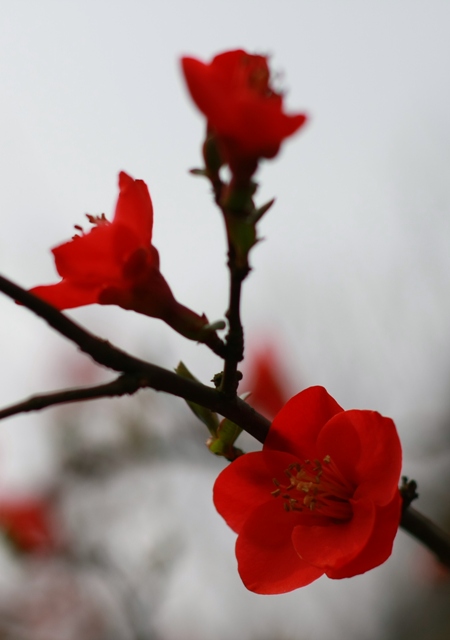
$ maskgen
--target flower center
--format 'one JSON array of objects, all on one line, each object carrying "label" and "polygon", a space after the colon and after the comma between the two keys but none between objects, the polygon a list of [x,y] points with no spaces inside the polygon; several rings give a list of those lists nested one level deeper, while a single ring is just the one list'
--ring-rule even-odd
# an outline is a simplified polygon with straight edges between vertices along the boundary
[{"label": "flower center", "polygon": [[89,222],[94,226],[106,226],[110,224],[111,224],[106,218],[105,214],[103,213],[100,215],[96,215],[86,214],[86,216]]},{"label": "flower center", "polygon": [[315,459],[314,461],[306,460],[302,463],[292,463],[284,472],[289,480],[289,485],[282,485],[277,479],[273,479],[276,489],[270,493],[275,497],[280,497],[284,500],[283,507],[287,512],[308,510],[313,511],[320,515],[340,520],[349,520],[352,514],[352,509],[349,501],[352,497],[354,492],[354,485],[344,478],[339,470],[327,454],[322,461]]},{"label": "flower center", "polygon": [[[89,214],[86,214],[86,216],[90,224],[91,224],[95,227],[107,226],[107,225],[111,224],[106,218],[105,214],[103,212],[101,215],[97,216]],[[73,240],[77,238],[85,236],[86,234],[82,226],[80,225],[74,225],[75,229],[78,233],[71,237]]]},{"label": "flower center", "polygon": [[265,60],[263,56],[243,56],[242,63],[244,67],[248,85],[251,89],[263,97],[270,97],[275,94],[269,84],[270,78],[270,73]]}]

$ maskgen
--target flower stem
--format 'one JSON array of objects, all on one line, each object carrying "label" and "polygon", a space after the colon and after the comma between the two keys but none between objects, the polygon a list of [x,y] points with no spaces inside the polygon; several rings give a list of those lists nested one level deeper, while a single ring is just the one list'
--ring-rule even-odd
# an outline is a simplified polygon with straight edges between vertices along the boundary
[{"label": "flower stem", "polygon": [[235,397],[240,379],[237,368],[244,355],[244,337],[243,328],[240,316],[240,303],[242,283],[248,273],[248,269],[238,269],[235,265],[232,248],[230,248],[229,258],[230,282],[230,287],[229,306],[226,314],[229,324],[229,328],[226,340],[227,354],[224,363],[224,371],[220,387],[220,391],[227,397]]}]

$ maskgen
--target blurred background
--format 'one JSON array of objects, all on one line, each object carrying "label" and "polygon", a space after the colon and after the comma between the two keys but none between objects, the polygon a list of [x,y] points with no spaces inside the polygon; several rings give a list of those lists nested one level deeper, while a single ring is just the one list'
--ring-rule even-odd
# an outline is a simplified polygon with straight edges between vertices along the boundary
[{"label": "blurred background", "polygon": [[[57,281],[50,248],[73,236],[73,224],[85,224],[84,213],[112,215],[117,197],[117,176],[120,169],[148,183],[155,209],[154,243],[161,255],[161,269],[179,301],[214,320],[222,318],[227,305],[224,232],[205,180],[188,175],[188,169],[199,165],[204,123],[186,94],[178,59],[187,54],[207,60],[220,51],[240,47],[270,56],[276,87],[285,91],[287,109],[308,113],[310,123],[285,144],[278,158],[260,166],[258,204],[276,196],[276,204],[259,226],[265,240],[252,251],[253,271],[244,286],[242,314],[249,348],[242,388],[262,397],[288,397],[308,385],[323,384],[344,408],[374,409],[395,419],[404,447],[404,473],[420,483],[417,508],[449,530],[450,408],[450,180],[450,4],[445,0],[329,0],[127,1],[2,0],[0,24],[0,150],[0,272],[25,287]],[[180,400],[145,391],[132,398],[70,406],[6,420],[0,428],[0,525],[4,533],[0,548],[0,637],[17,640],[151,640],[291,640],[411,638],[443,639],[450,636],[449,577],[420,545],[400,530],[391,560],[368,574],[340,582],[323,578],[301,591],[267,598],[246,592],[236,571],[233,534],[213,509],[210,489],[224,463],[205,449],[206,432]],[[111,378],[29,312],[3,296],[0,300],[1,407],[35,393],[75,385],[98,383]],[[129,352],[171,369],[181,360],[205,383],[222,368],[220,361],[205,348],[189,343],[158,321],[119,309],[95,306],[70,311],[70,317]],[[246,437],[237,443],[246,450],[259,446]]]}]

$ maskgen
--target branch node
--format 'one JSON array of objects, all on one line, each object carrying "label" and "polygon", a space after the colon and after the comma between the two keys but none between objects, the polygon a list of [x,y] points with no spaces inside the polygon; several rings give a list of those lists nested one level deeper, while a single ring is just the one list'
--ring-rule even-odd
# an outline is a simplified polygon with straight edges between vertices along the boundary
[{"label": "branch node", "polygon": [[417,482],[414,480],[408,480],[408,476],[401,476],[402,483],[399,490],[403,500],[403,505],[402,507],[403,511],[408,508],[413,501],[419,497],[419,495],[416,490],[417,490]]}]

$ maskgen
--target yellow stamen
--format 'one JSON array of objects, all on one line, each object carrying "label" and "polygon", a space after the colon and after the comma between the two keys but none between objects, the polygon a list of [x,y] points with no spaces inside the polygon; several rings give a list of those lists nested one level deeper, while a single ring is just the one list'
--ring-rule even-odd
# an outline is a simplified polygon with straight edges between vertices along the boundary
[{"label": "yellow stamen", "polygon": [[[338,468],[332,462],[330,455],[326,455],[321,462],[316,459],[312,462],[306,459],[303,464],[297,463],[290,464],[284,472],[290,483],[284,487],[276,478],[272,479],[277,489],[270,493],[275,497],[281,496],[284,501],[283,506],[286,512],[295,511],[301,511],[305,508],[320,515],[340,520],[346,520],[351,517],[352,509],[349,501],[353,495],[355,486],[344,478]],[[298,492],[297,497],[293,496],[292,491]]]}]

